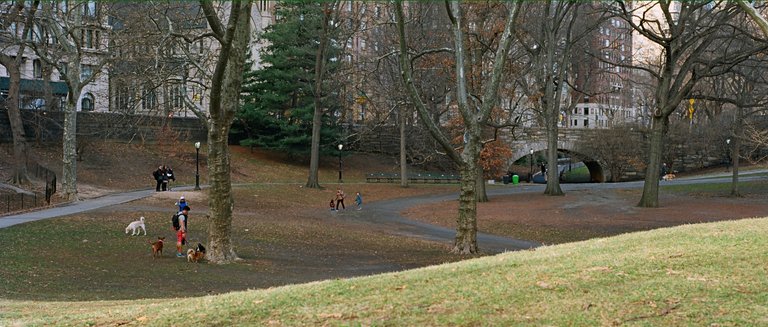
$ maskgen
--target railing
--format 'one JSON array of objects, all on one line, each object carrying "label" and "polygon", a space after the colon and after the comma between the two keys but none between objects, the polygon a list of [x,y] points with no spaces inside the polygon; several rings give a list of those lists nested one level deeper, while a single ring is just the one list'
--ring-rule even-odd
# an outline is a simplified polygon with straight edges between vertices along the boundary
[{"label": "railing", "polygon": [[57,188],[57,178],[56,173],[49,169],[43,166],[36,162],[30,163],[28,159],[26,165],[27,169],[27,173],[32,176],[45,181],[45,200],[46,204],[50,204],[51,200],[51,196],[56,192]]},{"label": "railing", "polygon": [[[460,182],[460,176],[456,174],[442,173],[413,173],[407,175],[408,181],[416,183],[456,183]],[[383,182],[392,183],[400,180],[400,174],[396,173],[382,173],[368,173],[366,176],[366,182]]]},{"label": "railing", "polygon": [[17,193],[11,194],[0,195],[0,212],[4,214],[7,213],[22,211],[35,208],[41,206],[46,205],[39,196],[38,193]]}]

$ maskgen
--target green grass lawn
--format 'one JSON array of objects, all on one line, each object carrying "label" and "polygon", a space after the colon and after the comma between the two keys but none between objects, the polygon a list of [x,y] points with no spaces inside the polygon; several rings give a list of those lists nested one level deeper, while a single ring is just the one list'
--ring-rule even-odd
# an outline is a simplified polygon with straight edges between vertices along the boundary
[{"label": "green grass lawn", "polygon": [[[730,182],[724,183],[683,184],[677,184],[673,181],[669,182],[663,181],[665,182],[660,182],[660,186],[665,192],[669,192],[692,195],[707,196],[724,196],[730,194],[732,185]],[[739,190],[742,195],[750,195],[761,196],[768,193],[768,183],[764,180],[759,180],[755,181],[739,181]]]},{"label": "green grass lawn", "polygon": [[763,233],[768,227],[768,218],[692,225],[630,234],[498,255],[403,272],[201,297],[168,299],[145,299],[132,301],[64,302],[37,302],[0,300],[0,325],[142,325],[165,326],[293,325],[471,326],[482,325],[583,326],[616,325],[665,326],[747,326],[768,324],[768,240]]}]

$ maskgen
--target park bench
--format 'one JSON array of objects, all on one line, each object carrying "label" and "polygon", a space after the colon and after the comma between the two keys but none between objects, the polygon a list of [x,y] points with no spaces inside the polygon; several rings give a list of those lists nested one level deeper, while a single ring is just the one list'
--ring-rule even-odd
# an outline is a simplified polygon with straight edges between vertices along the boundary
[{"label": "park bench", "polygon": [[399,179],[399,174],[395,173],[368,173],[366,176],[366,182],[370,182],[368,183],[375,182],[385,182],[392,183]]},{"label": "park bench", "polygon": [[[460,180],[460,176],[455,174],[445,173],[413,173],[408,175],[408,181],[415,183],[458,183]],[[397,173],[368,173],[366,176],[366,181],[370,183],[373,182],[385,182],[392,183],[400,180],[400,175]]]}]

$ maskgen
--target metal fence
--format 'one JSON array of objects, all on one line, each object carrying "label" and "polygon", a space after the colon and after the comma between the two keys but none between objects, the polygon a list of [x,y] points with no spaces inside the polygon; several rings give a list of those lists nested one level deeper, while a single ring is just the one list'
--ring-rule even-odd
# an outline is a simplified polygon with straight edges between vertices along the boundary
[{"label": "metal fence", "polygon": [[45,186],[44,193],[34,192],[22,192],[16,193],[0,194],[0,214],[4,214],[32,209],[50,204],[52,195],[56,192],[57,176],[53,171],[43,166],[36,162],[29,162],[29,159],[26,164],[27,174],[31,177],[39,179],[45,182]]},{"label": "metal fence", "polygon": [[46,205],[46,202],[36,193],[16,193],[14,194],[6,194],[0,196],[0,208],[3,213],[7,213],[27,210],[41,206]]}]

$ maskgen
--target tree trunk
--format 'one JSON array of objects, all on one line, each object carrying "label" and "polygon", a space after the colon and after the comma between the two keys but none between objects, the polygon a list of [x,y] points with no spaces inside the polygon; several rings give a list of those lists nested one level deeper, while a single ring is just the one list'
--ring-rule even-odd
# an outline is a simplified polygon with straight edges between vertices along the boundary
[{"label": "tree trunk", "polygon": [[69,99],[67,102],[67,106],[64,112],[63,145],[63,152],[62,161],[63,165],[62,172],[62,197],[69,201],[78,201],[77,186],[77,131],[77,102],[81,93],[80,89],[75,89],[70,85]]},{"label": "tree trunk", "polygon": [[409,187],[408,172],[407,162],[406,143],[407,139],[406,138],[406,109],[405,105],[401,105],[399,110],[400,132],[400,174],[401,176],[400,185],[403,189]]},{"label": "tree trunk", "polygon": [[561,188],[557,171],[558,170],[557,165],[558,129],[557,122],[559,113],[550,111],[546,118],[547,124],[546,133],[547,131],[547,166],[546,177],[547,179],[546,188],[543,194],[555,196],[562,196],[564,193]]},{"label": "tree trunk", "polygon": [[313,116],[312,136],[310,158],[310,164],[308,178],[306,185],[307,188],[321,188],[318,177],[319,165],[319,153],[322,117],[322,110],[320,107],[318,96],[315,100],[315,108]]},{"label": "tree trunk", "polygon": [[467,161],[460,167],[461,179],[461,189],[459,199],[459,210],[457,220],[457,232],[454,245],[452,252],[459,254],[469,254],[478,252],[477,241],[477,214],[476,187],[477,179],[476,175],[477,171],[476,164],[472,161]]},{"label": "tree trunk", "polygon": [[643,192],[641,199],[638,205],[640,207],[654,208],[659,206],[658,196],[659,192],[660,169],[662,164],[663,142],[663,136],[666,125],[668,121],[666,117],[652,116],[652,121],[649,138],[649,151],[648,156],[649,160],[646,170]]},{"label": "tree trunk", "polygon": [[732,163],[732,179],[730,196],[735,197],[740,197],[741,195],[739,189],[739,176],[740,154],[740,146],[743,135],[743,119],[744,115],[743,112],[744,108],[740,106],[737,110],[737,116],[734,123],[734,127],[731,139],[732,145],[731,147],[728,152],[731,157],[727,159]]},{"label": "tree trunk", "polygon": [[[477,184],[476,186],[477,192],[477,202],[490,202],[487,195],[486,188],[483,171],[482,165],[478,163],[477,166],[477,176],[476,180]],[[478,158],[479,160],[479,155]]]},{"label": "tree trunk", "polygon": [[220,264],[230,263],[238,259],[231,242],[232,230],[232,216],[234,203],[232,195],[230,154],[228,144],[228,136],[235,114],[239,108],[239,99],[250,36],[250,21],[251,1],[235,2],[231,9],[226,32],[224,32],[213,6],[209,3],[202,1],[200,3],[210,24],[215,24],[215,29],[226,42],[222,42],[218,60],[211,82],[210,109],[208,124],[208,138],[209,210],[210,223],[209,228],[209,250],[206,256],[210,262]]},{"label": "tree trunk", "polygon": [[45,109],[50,111],[57,110],[60,104],[59,103],[55,103],[53,93],[51,82],[51,77],[52,69],[51,65],[43,61],[41,63],[42,67],[43,81],[43,92],[45,104]]},{"label": "tree trunk", "polygon": [[213,120],[209,121],[208,136],[208,179],[210,186],[208,193],[209,197],[209,215],[211,219],[209,230],[209,250],[206,255],[209,261],[217,263],[227,263],[236,260],[237,256],[231,243],[232,229],[231,225],[234,202],[232,198],[230,168],[230,157],[228,143],[228,136],[231,123],[224,122],[220,123]]},{"label": "tree trunk", "polygon": [[3,59],[5,67],[9,74],[9,89],[6,101],[7,112],[10,124],[13,139],[14,161],[13,173],[10,182],[17,185],[28,184],[29,182],[26,165],[28,153],[28,148],[26,136],[19,106],[20,82],[21,77],[18,66],[11,61],[6,65]]},{"label": "tree trunk", "polygon": [[309,173],[306,187],[311,188],[320,188],[318,175],[319,167],[319,154],[322,120],[322,83],[324,76],[327,43],[328,23],[330,13],[328,9],[328,3],[323,3],[323,18],[321,30],[319,37],[319,43],[316,55],[315,70],[314,74],[315,79],[314,84],[314,107],[312,132]]}]

